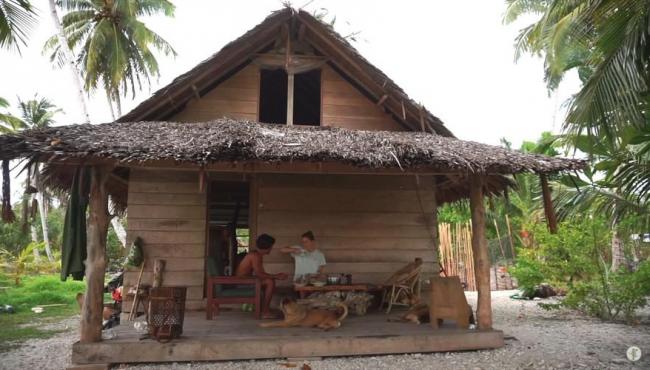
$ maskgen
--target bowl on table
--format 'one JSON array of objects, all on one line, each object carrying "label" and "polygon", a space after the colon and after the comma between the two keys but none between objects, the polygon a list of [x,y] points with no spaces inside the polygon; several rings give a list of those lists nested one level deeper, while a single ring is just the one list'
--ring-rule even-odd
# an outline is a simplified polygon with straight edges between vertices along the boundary
[{"label": "bowl on table", "polygon": [[318,281],[319,280],[315,281],[312,281],[311,284],[312,285],[316,287],[322,287],[326,285],[326,282],[322,281]]},{"label": "bowl on table", "polygon": [[341,282],[341,277],[337,275],[329,275],[327,278],[327,284],[332,285],[339,285]]}]

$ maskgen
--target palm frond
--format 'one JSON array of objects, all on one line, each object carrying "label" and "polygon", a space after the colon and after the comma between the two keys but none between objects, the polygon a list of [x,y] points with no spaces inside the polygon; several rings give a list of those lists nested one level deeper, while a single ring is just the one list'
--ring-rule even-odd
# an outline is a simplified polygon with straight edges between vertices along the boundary
[{"label": "palm frond", "polygon": [[9,49],[14,49],[20,52],[20,45],[26,45],[28,36],[36,24],[36,14],[35,9],[29,0],[0,0],[0,48]]}]

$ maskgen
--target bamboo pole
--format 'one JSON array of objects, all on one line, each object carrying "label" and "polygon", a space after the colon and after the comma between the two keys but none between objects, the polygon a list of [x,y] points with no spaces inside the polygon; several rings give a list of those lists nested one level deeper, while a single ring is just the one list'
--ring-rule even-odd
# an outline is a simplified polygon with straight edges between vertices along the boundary
[{"label": "bamboo pole", "polygon": [[509,217],[506,213],[505,217],[506,219],[507,231],[508,229],[509,242],[513,259],[513,261],[516,257],[516,255],[513,240],[511,226],[509,218]]},{"label": "bamboo pole", "polygon": [[86,285],[86,292],[81,310],[80,333],[80,343],[86,343],[97,342],[101,341],[103,305],[103,294],[106,259],[106,248],[107,234],[110,218],[108,211],[108,194],[105,186],[111,170],[103,166],[96,166],[91,168],[91,180],[89,198],[89,206],[87,234]]},{"label": "bamboo pole", "polygon": [[506,258],[505,253],[501,240],[499,228],[496,219],[493,220],[497,236],[498,242],[502,256],[505,260]]},{"label": "bamboo pole", "polygon": [[483,190],[484,178],[480,175],[470,175],[470,202],[472,225],[472,246],[475,272],[477,284],[478,300],[477,306],[478,326],[479,329],[492,329],[491,299],[490,280],[490,262],[488,256],[487,242],[485,232],[485,210],[483,200],[484,195]]}]

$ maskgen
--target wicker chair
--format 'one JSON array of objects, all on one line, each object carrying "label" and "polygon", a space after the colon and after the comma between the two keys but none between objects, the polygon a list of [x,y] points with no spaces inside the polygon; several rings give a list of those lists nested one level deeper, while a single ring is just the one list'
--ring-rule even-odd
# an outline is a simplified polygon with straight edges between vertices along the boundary
[{"label": "wicker chair", "polygon": [[389,278],[384,285],[385,288],[382,296],[381,309],[387,303],[387,308],[386,313],[389,313],[394,305],[411,306],[414,298],[420,296],[421,281],[420,278],[422,267],[422,260],[416,257],[416,260],[398,271]]}]

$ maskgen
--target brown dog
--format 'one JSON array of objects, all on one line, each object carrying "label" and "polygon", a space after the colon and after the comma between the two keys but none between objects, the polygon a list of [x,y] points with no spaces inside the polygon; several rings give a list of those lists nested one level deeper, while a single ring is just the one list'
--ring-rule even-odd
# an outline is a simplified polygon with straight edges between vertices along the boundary
[{"label": "brown dog", "polygon": [[425,303],[420,303],[414,305],[403,315],[398,318],[389,318],[388,321],[391,322],[410,322],[420,324],[425,322],[429,322],[429,306]]},{"label": "brown dog", "polygon": [[348,309],[346,305],[338,302],[337,306],[341,308],[342,312],[338,314],[332,311],[324,309],[315,309],[299,304],[294,299],[284,298],[281,303],[281,308],[284,315],[284,320],[280,321],[268,322],[260,323],[259,326],[264,328],[281,327],[317,327],[324,330],[334,329],[340,327],[342,320],[345,319],[348,313]]}]

